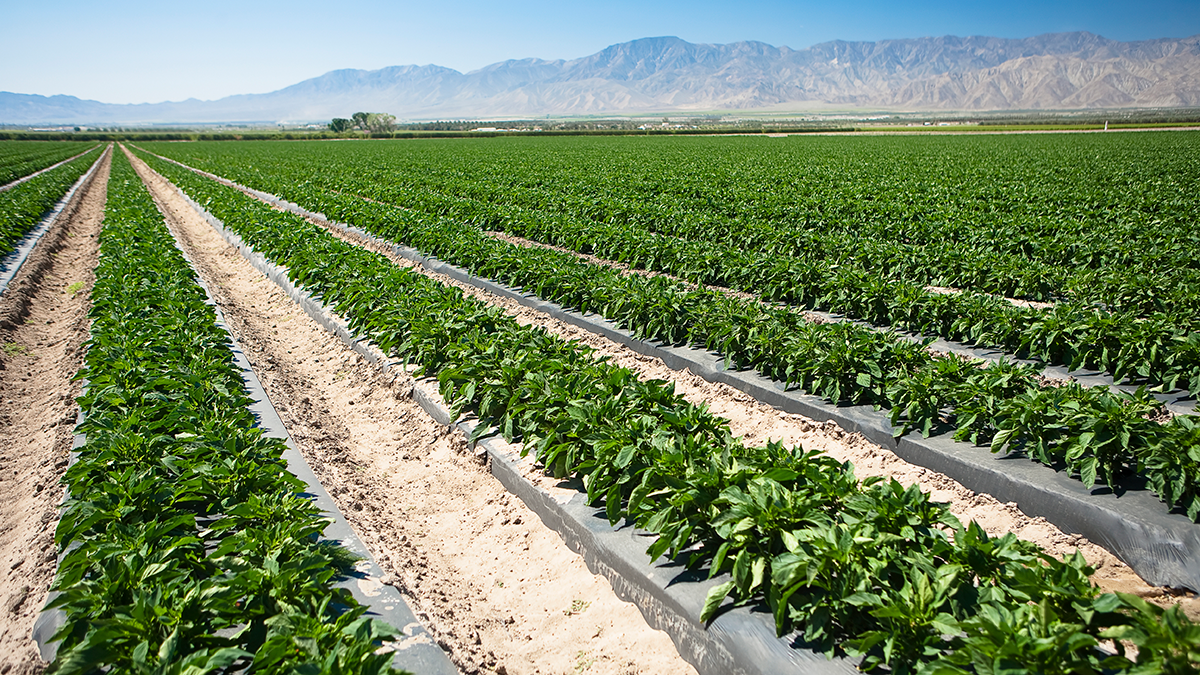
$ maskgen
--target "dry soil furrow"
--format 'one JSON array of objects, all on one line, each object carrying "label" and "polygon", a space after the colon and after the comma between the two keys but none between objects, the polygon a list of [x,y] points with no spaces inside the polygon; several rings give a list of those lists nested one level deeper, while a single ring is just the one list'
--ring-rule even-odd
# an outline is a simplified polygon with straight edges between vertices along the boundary
[{"label": "dry soil furrow", "polygon": [[453,433],[431,420],[411,398],[412,380],[402,375],[383,375],[313,322],[272,283],[255,270],[193,211],[166,181],[135,161],[178,239],[183,243],[297,444],[349,521],[434,635],[465,673],[694,673],[679,657],[666,634],[650,629],[635,607],[618,599],[605,579],[591,574],[580,558],[496,481]]},{"label": "dry soil furrow", "polygon": [[30,634],[56,570],[56,549],[53,539],[62,492],[58,482],[67,463],[77,409],[78,383],[72,380],[82,363],[89,325],[90,296],[107,191],[108,158],[85,190],[81,190],[57,224],[44,236],[0,301],[0,603],[0,673],[36,673],[45,669]]}]

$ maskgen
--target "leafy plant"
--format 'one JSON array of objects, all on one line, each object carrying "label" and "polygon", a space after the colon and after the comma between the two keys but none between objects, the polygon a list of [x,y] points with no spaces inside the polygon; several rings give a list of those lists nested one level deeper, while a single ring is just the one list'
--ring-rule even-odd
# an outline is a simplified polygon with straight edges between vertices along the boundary
[{"label": "leafy plant", "polygon": [[79,402],[86,419],[76,430],[87,438],[64,477],[69,493],[54,537],[63,555],[52,588],[59,593],[47,606],[63,610],[66,619],[52,638],[60,642],[51,673],[93,673],[100,669],[135,673],[304,672],[381,674],[392,672],[390,655],[374,654],[393,630],[367,616],[347,590],[332,588],[332,582],[351,568],[353,554],[319,537],[328,522],[319,509],[299,494],[305,485],[287,471],[282,441],[265,437],[257,426],[229,342],[192,270],[175,244],[150,196],[122,154],[113,160],[91,312],[91,335],[81,376],[88,384]]},{"label": "leafy plant", "polygon": [[[732,602],[766,602],[782,634],[792,629],[827,653],[861,654],[864,667],[906,672],[966,670],[990,662],[1009,667],[1010,643],[1029,647],[1029,655],[1010,664],[1014,672],[1031,672],[1048,663],[1123,669],[1160,667],[1186,648],[1192,625],[1182,616],[1161,650],[1137,659],[1102,661],[1094,648],[1104,632],[1137,625],[1137,620],[1089,582],[1091,571],[1079,554],[1059,561],[1013,535],[991,538],[975,523],[963,525],[919,488],[881,479],[857,481],[849,464],[775,443],[749,448],[729,433],[727,422],[677,396],[668,383],[643,380],[539,329],[518,325],[513,318],[369,251],[349,245],[299,217],[276,211],[240,193],[159,161],[155,164],[246,241],[351,323],[351,328],[437,380],[456,413],[474,412],[480,417],[479,434],[500,433],[534,453],[550,474],[581,479],[589,499],[615,523],[624,520],[656,535],[648,554],[673,558],[716,579],[701,616],[709,621]],[[882,374],[898,367],[911,374],[928,363],[907,360],[920,351],[890,350],[882,343],[867,340],[849,347],[871,356]],[[1082,406],[1062,424],[1130,424],[1126,415]],[[640,311],[655,299],[598,294],[603,304]],[[769,332],[752,332],[766,337],[774,350],[786,345]],[[699,322],[688,329],[693,339],[708,338]],[[672,313],[705,306],[667,303]],[[1064,443],[1060,435],[1047,442],[1047,449]]]},{"label": "leafy plant", "polygon": [[12,252],[20,240],[41,221],[77,180],[98,160],[89,152],[69,162],[28,180],[0,193],[0,257]]}]

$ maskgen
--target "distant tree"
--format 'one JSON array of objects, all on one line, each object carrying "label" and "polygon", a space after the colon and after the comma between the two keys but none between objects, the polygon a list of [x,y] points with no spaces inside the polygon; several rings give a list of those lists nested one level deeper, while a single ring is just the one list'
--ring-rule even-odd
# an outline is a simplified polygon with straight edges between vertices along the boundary
[{"label": "distant tree", "polygon": [[350,119],[342,118],[334,118],[329,125],[329,128],[336,133],[342,133],[350,130],[354,126],[352,121]]},{"label": "distant tree", "polygon": [[368,116],[366,124],[368,129],[372,134],[389,133],[394,130],[395,117],[386,113],[373,113]]},{"label": "distant tree", "polygon": [[355,128],[365,131],[368,130],[368,119],[370,114],[365,112],[357,112],[352,115],[352,121]]}]

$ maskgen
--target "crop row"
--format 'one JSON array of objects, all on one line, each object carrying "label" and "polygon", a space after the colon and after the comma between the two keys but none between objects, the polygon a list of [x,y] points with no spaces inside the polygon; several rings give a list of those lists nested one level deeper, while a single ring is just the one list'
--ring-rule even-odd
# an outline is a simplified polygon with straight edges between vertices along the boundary
[{"label": "crop row", "polygon": [[[722,158],[676,151],[670,155],[684,164],[651,177],[637,165],[643,157],[627,158],[620,182],[575,170],[572,180],[539,181],[532,189],[509,189],[509,175],[530,183],[523,166],[504,165],[501,176],[484,175],[469,181],[466,194],[492,190],[491,200],[558,212],[583,219],[684,235],[698,241],[716,241],[744,249],[862,266],[883,277],[1037,300],[1066,300],[1138,311],[1183,302],[1196,309],[1197,262],[1193,224],[1200,207],[1186,186],[1197,177],[1194,137],[1182,135],[1127,136],[1070,143],[1089,146],[1097,154],[1081,167],[1063,162],[1081,149],[1057,147],[1062,139],[957,139],[947,143],[877,139],[823,147],[834,158],[857,145],[880,153],[849,173],[842,167],[821,166],[815,174],[791,175],[793,167],[735,165],[733,175],[721,175]],[[1033,156],[1018,163],[1042,165],[1035,176],[987,166],[981,155],[1010,151],[997,145],[1021,145]],[[958,155],[950,165],[916,168],[912,160],[940,145]],[[1096,181],[1104,171],[1122,173],[1116,185]],[[443,183],[460,195],[465,191],[451,173]],[[758,178],[757,184],[739,185],[733,181]],[[428,172],[416,172],[417,180],[426,185]],[[998,179],[1000,184],[956,181]],[[769,179],[790,183],[783,191]],[[844,216],[825,219],[848,207]]]},{"label": "crop row", "polygon": [[359,181],[354,191],[384,202],[447,217],[631,265],[636,268],[669,273],[698,284],[723,286],[801,308],[834,312],[882,326],[1008,351],[1072,369],[1092,368],[1109,373],[1118,381],[1126,379],[1169,389],[1180,388],[1200,394],[1200,332],[1192,321],[1159,312],[1143,318],[1138,311],[1116,312],[1072,302],[1059,303],[1048,309],[1016,306],[998,297],[969,292],[950,294],[928,291],[923,284],[883,277],[857,263],[809,256],[799,259],[778,254],[755,252],[719,241],[719,237],[691,240],[618,225],[599,224],[546,216],[540,212],[500,206],[417,190],[391,189],[375,181]]},{"label": "crop row", "polygon": [[1038,300],[1069,300],[1127,310],[1196,306],[1200,243],[1192,225],[1200,216],[1200,207],[1190,186],[1200,179],[1195,134],[1161,133],[1082,137],[856,138],[734,139],[548,139],[522,143],[503,141],[357,146],[258,144],[235,148],[215,146],[172,149],[183,157],[239,156],[263,169],[277,162],[304,163],[325,178],[351,165],[373,181],[466,196],[500,205],[520,206],[595,223],[607,223],[666,233],[694,232],[697,240],[713,240],[752,251],[860,264],[878,276]]},{"label": "crop row", "polygon": [[[302,185],[321,185],[427,213],[513,234],[626,263],[636,267],[666,272],[696,283],[718,285],[756,294],[766,300],[785,302],[801,308],[827,310],[883,326],[995,348],[1070,368],[1095,368],[1113,376],[1169,390],[1179,388],[1200,394],[1200,331],[1196,330],[1196,311],[1142,314],[1141,310],[1117,311],[1075,302],[1063,302],[1048,310],[1018,307],[998,298],[976,293],[947,294],[928,291],[923,284],[889,277],[871,266],[813,255],[801,258],[723,241],[720,233],[708,232],[689,238],[662,234],[622,224],[608,224],[511,204],[497,204],[407,185],[412,169],[395,176],[370,167],[366,158],[343,158],[343,163],[317,167],[294,157],[284,148],[276,161],[256,161],[217,151],[201,165],[255,188],[282,195]],[[475,188],[460,176],[452,191],[469,194]],[[882,269],[901,269],[908,263],[904,258],[891,259]]]},{"label": "crop row", "polygon": [[[965,526],[918,489],[886,480],[856,481],[852,467],[822,455],[782,446],[748,447],[730,433],[727,421],[681,399],[668,382],[647,381],[539,328],[523,326],[499,310],[361,248],[342,242],[308,221],[168,163],[150,157],[151,163],[261,254],[287,268],[289,277],[348,320],[351,328],[397,358],[416,366],[418,375],[437,376],[442,394],[457,412],[471,410],[481,418],[480,431],[492,428],[533,452],[549,473],[581,478],[591,503],[603,508],[611,522],[628,521],[656,535],[650,555],[680,557],[691,566],[731,576],[710,593],[702,618],[714,616],[727,597],[767,602],[782,633],[793,627],[821,650],[862,656],[864,668],[887,665],[895,672],[993,672],[991,665],[1002,661],[1010,672],[1093,672],[1158,666],[1182,671],[1200,662],[1200,631],[1175,608],[1164,610],[1129,595],[1100,594],[1087,578],[1090,571],[1079,554],[1058,561],[1011,534],[993,539],[974,523]],[[1103,654],[1096,646],[1109,637],[1138,645],[1138,653]]]},{"label": "crop row", "polygon": [[88,384],[79,401],[85,417],[77,431],[87,438],[65,477],[69,492],[55,536],[63,555],[53,589],[59,593],[47,606],[63,610],[66,619],[53,638],[61,641],[53,672],[207,673],[222,672],[289,673],[390,673],[391,655],[373,654],[392,629],[369,618],[345,589],[332,589],[330,581],[353,564],[353,556],[336,544],[317,540],[328,521],[301,492],[307,486],[287,472],[281,440],[265,437],[257,427],[227,336],[149,195],[123,154],[115,153],[90,314],[92,324],[82,376]]},{"label": "crop row", "polygon": [[[282,196],[328,216],[466,268],[476,274],[522,288],[564,306],[598,313],[644,339],[697,346],[720,352],[732,366],[749,368],[837,404],[868,405],[889,409],[898,435],[915,428],[927,436],[952,426],[956,440],[1021,452],[1046,465],[1064,467],[1090,487],[1098,481],[1117,488],[1131,475],[1141,475],[1168,508],[1180,507],[1195,521],[1200,513],[1200,419],[1183,415],[1161,425],[1150,419],[1158,403],[1142,390],[1132,396],[1099,387],[1042,385],[1036,368],[1005,362],[981,364],[950,355],[930,353],[920,344],[849,323],[813,323],[794,312],[657,277],[624,274],[553,250],[515,246],[488,236],[455,220],[430,217],[304,184],[286,187]],[[156,159],[159,167],[181,181],[186,171]]]},{"label": "crop row", "polygon": [[0,256],[8,255],[26,234],[37,225],[81,176],[87,172],[97,158],[89,153],[51,171],[45,173],[0,193]]},{"label": "crop row", "polygon": [[2,141],[0,145],[0,186],[4,185],[85,151],[90,148],[95,148],[98,144],[87,142],[42,142]]},{"label": "crop row", "polygon": [[[649,205],[628,194],[607,197],[605,209],[599,209],[588,195],[547,193],[546,188],[495,190],[487,181],[439,180],[419,175],[405,178],[408,187],[468,197],[501,206],[516,206],[594,224],[614,225],[683,238],[690,241],[719,243],[727,247],[807,262],[817,261],[867,270],[879,277],[921,285],[948,286],[978,292],[1038,301],[1065,301],[1137,313],[1195,311],[1200,308],[1200,273],[1188,247],[1194,243],[1190,231],[1153,246],[1154,257],[1146,257],[1143,250],[1097,251],[1081,238],[1096,238],[1097,232],[1060,234],[1053,243],[1025,241],[1020,226],[1001,229],[1018,243],[1000,247],[999,242],[974,250],[952,234],[945,240],[916,243],[906,235],[899,240],[871,237],[869,228],[849,231],[794,225],[785,220],[741,222],[711,219],[711,207],[694,210]],[[1105,236],[1128,236],[1125,232]],[[1054,249],[1048,257],[1045,248]]]}]

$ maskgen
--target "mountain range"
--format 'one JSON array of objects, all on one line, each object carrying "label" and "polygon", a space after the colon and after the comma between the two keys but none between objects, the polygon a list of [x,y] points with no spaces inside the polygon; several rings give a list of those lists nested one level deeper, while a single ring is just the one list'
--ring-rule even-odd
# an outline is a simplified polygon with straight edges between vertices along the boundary
[{"label": "mountain range", "polygon": [[799,50],[750,41],[719,45],[690,43],[675,37],[646,38],[613,45],[597,53],[573,60],[511,59],[466,73],[435,65],[394,66],[377,70],[336,70],[270,93],[238,95],[211,101],[195,100],[135,105],[109,104],[66,96],[43,96],[0,92],[0,124],[94,124],[324,121],[361,110],[388,112],[402,119],[481,119],[590,114],[675,113],[749,109],[800,110],[834,107],[880,110],[976,111],[1140,107],[1200,107],[1200,35],[1132,42],[1115,41],[1084,31],[1017,39],[949,36],[862,42],[832,41]]}]

